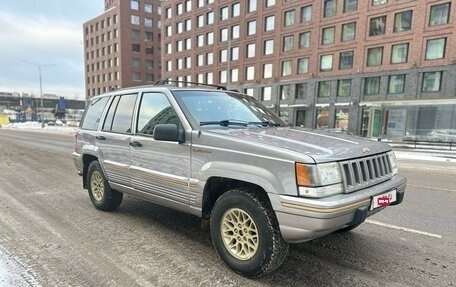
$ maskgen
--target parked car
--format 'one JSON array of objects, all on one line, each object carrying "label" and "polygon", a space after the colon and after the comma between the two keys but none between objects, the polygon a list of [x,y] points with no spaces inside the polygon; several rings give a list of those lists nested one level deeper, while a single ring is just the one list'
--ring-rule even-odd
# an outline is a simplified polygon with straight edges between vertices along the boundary
[{"label": "parked car", "polygon": [[[245,276],[257,277],[272,271],[281,265],[287,254],[289,243],[305,242],[337,231],[348,231],[363,223],[367,217],[389,206],[402,203],[407,180],[399,174],[394,155],[389,145],[340,133],[320,132],[287,126],[281,119],[252,97],[223,89],[184,88],[165,85],[140,87],[118,90],[92,98],[75,135],[74,163],[93,204],[98,209],[105,211],[116,209],[120,204],[125,193],[200,217],[203,223],[209,223],[213,245],[223,261],[233,270]],[[296,265],[296,272],[302,271]]]}]

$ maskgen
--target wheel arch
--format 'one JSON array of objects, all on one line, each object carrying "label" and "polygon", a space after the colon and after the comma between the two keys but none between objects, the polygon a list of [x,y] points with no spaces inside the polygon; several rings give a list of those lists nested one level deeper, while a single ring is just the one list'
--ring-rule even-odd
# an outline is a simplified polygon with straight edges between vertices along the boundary
[{"label": "wheel arch", "polygon": [[98,159],[96,156],[89,154],[85,154],[82,156],[83,168],[83,188],[86,189],[88,188],[87,183],[87,179],[88,169],[92,161],[98,161]]}]

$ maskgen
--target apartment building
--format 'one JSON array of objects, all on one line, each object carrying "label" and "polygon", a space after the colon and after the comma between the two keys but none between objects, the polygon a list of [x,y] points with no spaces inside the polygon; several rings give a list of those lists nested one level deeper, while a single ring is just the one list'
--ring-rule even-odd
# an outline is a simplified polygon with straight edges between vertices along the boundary
[{"label": "apartment building", "polygon": [[436,129],[456,129],[456,49],[452,49],[456,43],[456,4],[450,0],[327,0],[320,1],[300,0],[229,0],[225,1],[203,0],[169,0],[162,3],[163,40],[162,45],[162,77],[176,80],[220,84],[242,91],[260,100],[268,107],[274,110],[288,123],[311,128],[333,128],[347,130],[362,136],[401,139],[407,136],[424,135]]},{"label": "apartment building", "polygon": [[160,0],[105,0],[105,11],[97,17],[83,24],[84,38],[84,51],[86,99],[113,89],[141,85],[151,83],[161,78],[160,52],[161,30],[161,13]]}]

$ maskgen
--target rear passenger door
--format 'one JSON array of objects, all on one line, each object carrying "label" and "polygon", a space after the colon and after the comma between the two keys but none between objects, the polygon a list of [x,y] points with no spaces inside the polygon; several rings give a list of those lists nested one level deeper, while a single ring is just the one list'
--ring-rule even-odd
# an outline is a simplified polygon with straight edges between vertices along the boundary
[{"label": "rear passenger door", "polygon": [[130,188],[129,168],[130,162],[130,144],[133,115],[137,94],[128,94],[126,95],[117,95],[112,97],[107,113],[100,131],[96,135],[97,146],[100,147],[102,158],[102,163],[107,177],[113,187],[122,191],[123,188]]},{"label": "rear passenger door", "polygon": [[132,180],[132,187],[148,198],[158,203],[180,209],[185,209],[189,203],[190,150],[190,144],[166,141],[158,141],[154,140],[153,135],[154,129],[157,124],[175,124],[182,128],[182,125],[173,107],[165,94],[158,92],[149,92],[143,94],[139,106],[135,129],[136,133],[132,138],[131,153],[131,165],[130,172]]}]

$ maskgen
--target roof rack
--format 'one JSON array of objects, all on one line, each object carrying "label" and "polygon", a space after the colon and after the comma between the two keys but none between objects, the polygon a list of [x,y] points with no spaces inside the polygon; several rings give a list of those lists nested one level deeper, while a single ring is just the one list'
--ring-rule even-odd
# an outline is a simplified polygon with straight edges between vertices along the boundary
[{"label": "roof rack", "polygon": [[164,79],[157,81],[153,84],[156,85],[165,85],[173,83],[177,83],[190,84],[197,86],[205,86],[214,87],[218,89],[216,90],[226,90],[228,89],[224,86],[209,84],[194,82],[183,81],[173,80]]}]

